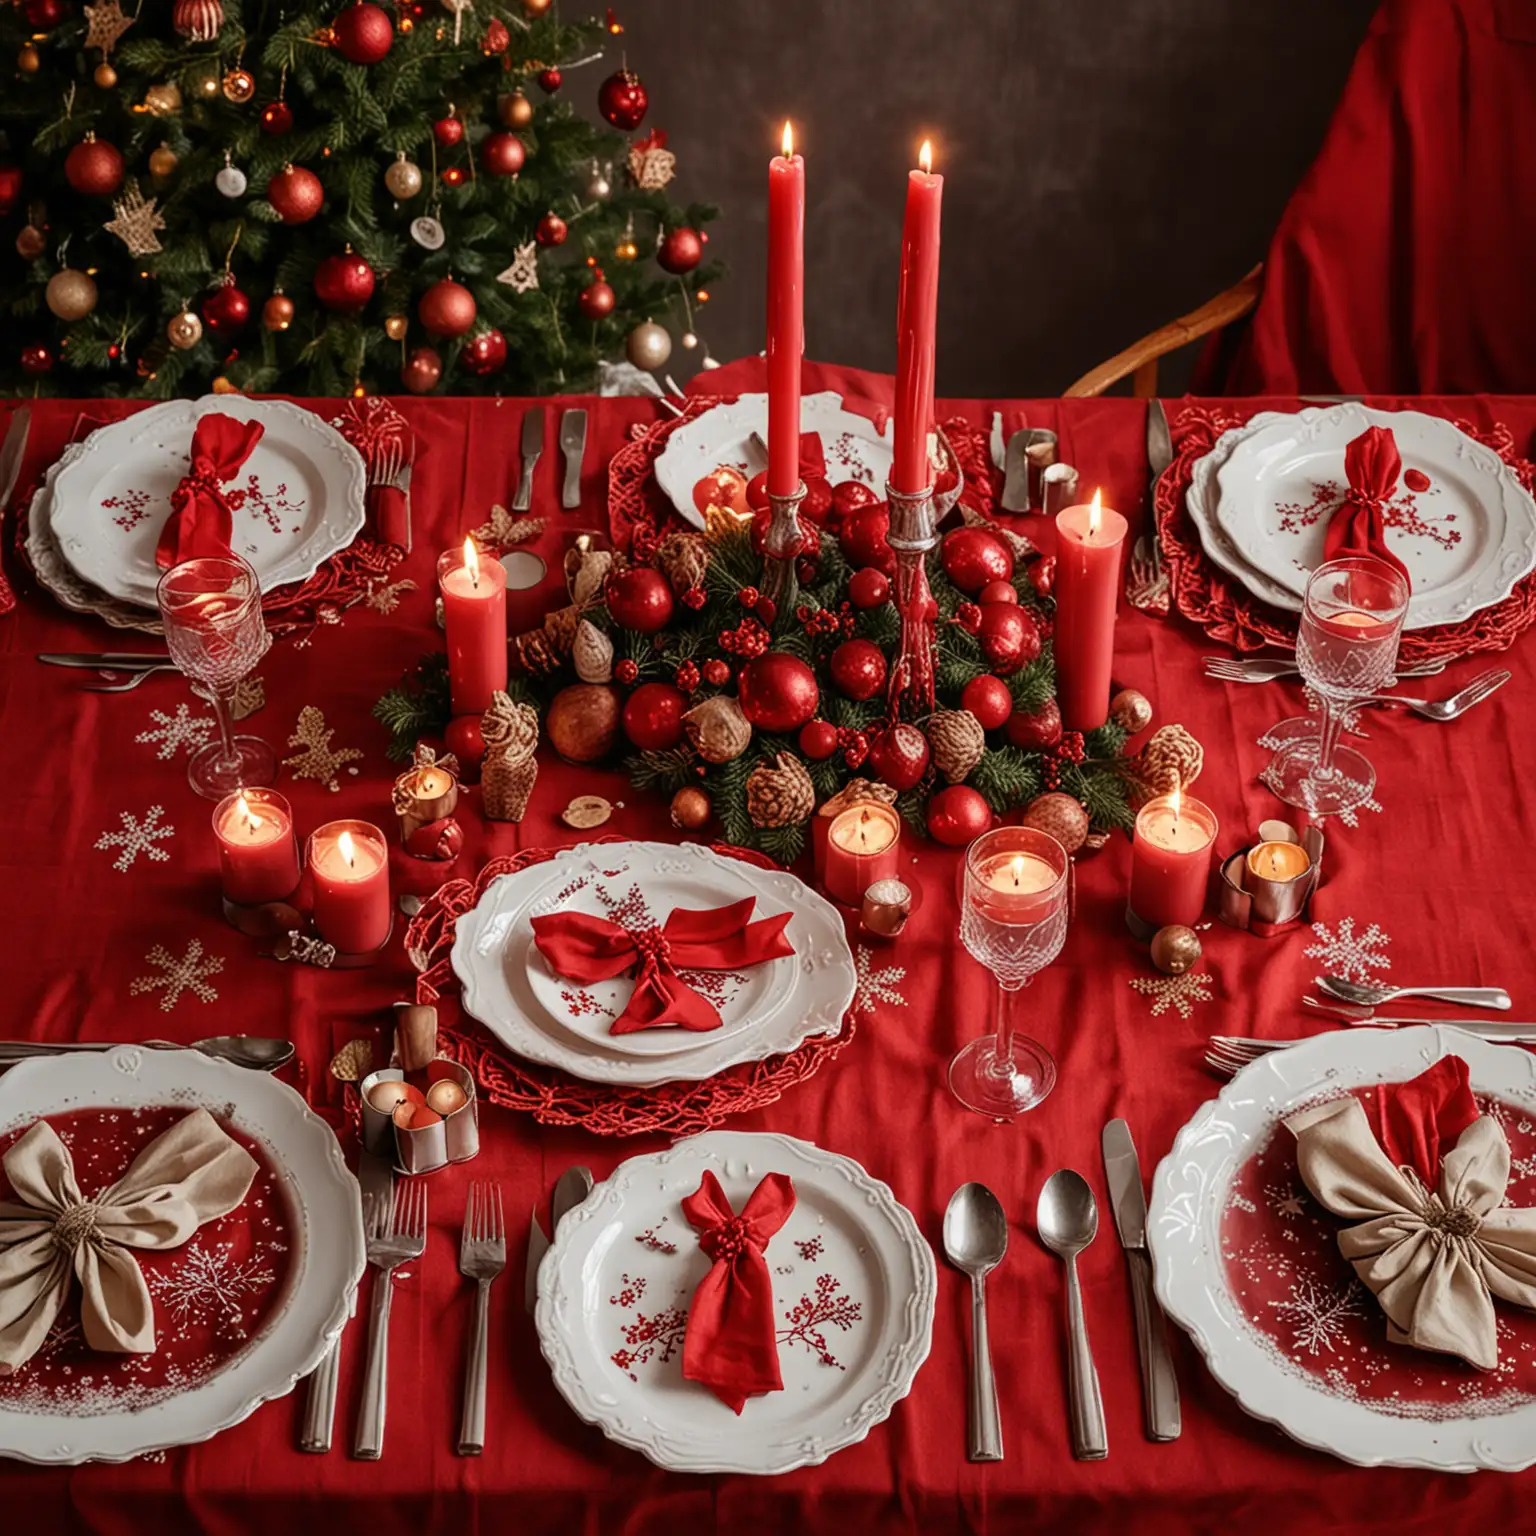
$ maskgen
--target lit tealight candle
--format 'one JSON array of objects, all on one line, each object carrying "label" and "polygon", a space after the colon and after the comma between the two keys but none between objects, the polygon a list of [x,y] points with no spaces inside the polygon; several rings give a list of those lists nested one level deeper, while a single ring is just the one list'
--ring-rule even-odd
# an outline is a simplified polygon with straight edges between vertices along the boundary
[{"label": "lit tealight candle", "polygon": [[1272,881],[1288,881],[1306,873],[1310,867],[1310,861],[1305,850],[1299,844],[1282,841],[1266,841],[1257,845],[1248,852],[1247,861],[1249,871],[1259,878]]},{"label": "lit tealight candle", "polygon": [[235,791],[219,803],[213,814],[213,827],[219,846],[221,888],[227,901],[239,906],[255,906],[288,898],[298,885],[300,876],[298,850],[288,801],[276,791],[252,788]]},{"label": "lit tealight candle", "polygon": [[426,1104],[439,1115],[446,1117],[464,1106],[469,1100],[462,1086],[450,1079],[445,1078],[433,1083],[426,1092]]},{"label": "lit tealight candle", "polygon": [[1062,873],[1046,858],[1026,851],[1015,850],[1000,853],[976,870],[982,890],[981,910],[993,921],[1023,925],[1041,921],[1055,909]]},{"label": "lit tealight candle", "polygon": [[371,1107],[384,1114],[392,1115],[399,1104],[413,1102],[425,1102],[425,1098],[419,1089],[403,1081],[397,1080],[377,1081],[368,1091],[368,1101]]},{"label": "lit tealight candle", "polygon": [[1132,873],[1128,918],[1133,931],[1153,930],[1170,925],[1194,926],[1203,912],[1217,827],[1216,818],[1207,806],[1177,790],[1149,801],[1138,814],[1134,828]]},{"label": "lit tealight candle", "polygon": [[823,879],[827,892],[836,900],[850,906],[858,906],[870,884],[896,877],[900,827],[899,817],[892,807],[879,802],[866,802],[849,807],[834,819],[829,830]]},{"label": "lit tealight candle", "polygon": [[381,832],[366,822],[338,820],[318,828],[310,837],[309,862],[314,888],[314,923],[322,938],[345,954],[364,955],[380,948],[390,934],[391,918],[387,845]]}]

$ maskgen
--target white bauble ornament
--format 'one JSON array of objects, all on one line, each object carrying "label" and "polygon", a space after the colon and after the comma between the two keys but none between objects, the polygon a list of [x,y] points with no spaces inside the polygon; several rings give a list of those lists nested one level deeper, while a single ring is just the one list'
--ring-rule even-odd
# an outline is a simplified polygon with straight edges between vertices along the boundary
[{"label": "white bauble ornament", "polygon": [[238,198],[247,191],[247,177],[242,170],[230,164],[219,171],[215,178],[215,186],[220,193],[229,198]]}]

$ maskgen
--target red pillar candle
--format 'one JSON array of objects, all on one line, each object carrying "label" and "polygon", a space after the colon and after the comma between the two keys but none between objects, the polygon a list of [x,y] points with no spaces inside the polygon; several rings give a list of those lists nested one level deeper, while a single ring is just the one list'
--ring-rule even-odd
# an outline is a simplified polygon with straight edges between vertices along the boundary
[{"label": "red pillar candle", "polygon": [[1120,584],[1121,551],[1129,524],[1118,512],[1101,507],[1098,491],[1091,504],[1068,507],[1055,518],[1058,537],[1055,589],[1057,607],[1054,634],[1057,693],[1063,724],[1069,730],[1090,731],[1104,724],[1108,716],[1116,610]]},{"label": "red pillar candle", "polygon": [[1203,803],[1178,793],[1154,798],[1141,809],[1135,822],[1129,907],[1143,927],[1155,930],[1173,924],[1191,926],[1198,921],[1205,907],[1213,851],[1218,828],[1215,815]]},{"label": "red pillar candle", "polygon": [[925,140],[920,153],[920,168],[909,173],[903,238],[898,315],[898,362],[895,399],[892,486],[899,491],[918,494],[931,483],[928,439],[934,416],[937,298],[943,177],[930,173],[931,147]]},{"label": "red pillar candle", "polygon": [[281,794],[265,788],[240,789],[220,800],[213,814],[213,828],[219,847],[221,888],[227,901],[244,906],[254,906],[289,898],[300,882],[298,849],[289,804]]},{"label": "red pillar candle", "polygon": [[892,807],[875,801],[852,806],[833,819],[828,829],[823,880],[827,893],[835,900],[855,908],[861,905],[865,891],[874,883],[896,877],[899,857],[900,818]]},{"label": "red pillar candle", "polygon": [[438,561],[438,583],[443,602],[453,715],[481,714],[491,705],[493,692],[506,689],[508,675],[506,573],[499,561],[481,557],[472,539],[466,539],[463,548],[445,552]]},{"label": "red pillar candle", "polygon": [[391,928],[388,847],[382,831],[367,822],[346,820],[326,823],[310,835],[308,859],[313,887],[313,916],[319,936],[345,954],[368,954],[383,945]]},{"label": "red pillar candle", "polygon": [[773,496],[792,496],[800,485],[799,448],[801,405],[801,369],[804,347],[803,303],[804,159],[794,153],[791,127],[785,122],[782,154],[770,160],[768,212],[769,233],[767,304],[768,449],[767,491]]}]

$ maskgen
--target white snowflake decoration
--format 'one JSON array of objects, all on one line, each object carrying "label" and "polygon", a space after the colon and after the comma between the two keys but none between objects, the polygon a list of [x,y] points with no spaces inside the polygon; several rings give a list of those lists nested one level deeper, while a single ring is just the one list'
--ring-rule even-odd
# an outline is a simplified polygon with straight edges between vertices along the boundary
[{"label": "white snowflake decoration", "polygon": [[141,852],[150,861],[165,862],[169,860],[169,853],[157,845],[159,841],[174,836],[174,828],[160,823],[165,809],[160,805],[152,805],[141,819],[128,812],[120,812],[121,829],[103,833],[93,846],[100,851],[118,847],[121,851],[112,866],[120,872],[126,872]]},{"label": "white snowflake decoration", "polygon": [[1361,1287],[1353,1279],[1341,1289],[1326,1288],[1308,1276],[1295,1281],[1289,1299],[1267,1302],[1269,1306],[1283,1315],[1292,1329],[1292,1339],[1296,1348],[1314,1356],[1323,1351],[1333,1354],[1345,1335],[1344,1318],[1361,1315]]},{"label": "white snowflake decoration", "polygon": [[216,722],[210,717],[193,716],[188,705],[183,703],[178,705],[174,716],[160,710],[151,710],[151,727],[137,735],[135,740],[140,743],[157,745],[157,757],[162,760],[169,759],[183,748],[194,753],[206,745]]},{"label": "white snowflake decoration", "polygon": [[1368,796],[1357,805],[1336,814],[1336,819],[1343,825],[1352,829],[1358,828],[1360,813],[1365,811],[1381,813],[1384,807],[1372,796]]},{"label": "white snowflake decoration", "polygon": [[208,1248],[195,1244],[184,1250],[184,1260],[173,1271],[153,1274],[150,1283],[157,1299],[169,1309],[179,1327],[191,1324],[212,1326],[222,1337],[240,1339],[246,1336],[247,1328],[242,1303],[275,1280],[274,1272],[255,1257],[236,1263],[227,1245]]},{"label": "white snowflake decoration", "polygon": [[1212,1001],[1211,979],[1206,972],[1186,972],[1178,975],[1153,978],[1134,978],[1129,981],[1131,988],[1152,999],[1150,1014],[1156,1018],[1173,1007],[1181,1018],[1189,1018],[1195,1004]]},{"label": "white snowflake decoration", "polygon": [[1315,922],[1310,926],[1318,941],[1304,950],[1305,956],[1319,960],[1327,973],[1362,982],[1371,981],[1371,969],[1383,970],[1390,969],[1390,960],[1378,951],[1390,942],[1390,937],[1374,922],[1360,935],[1355,934],[1355,920],[1348,916],[1339,922],[1336,932],[1332,932],[1325,923]]},{"label": "white snowflake decoration", "polygon": [[906,1000],[899,988],[906,975],[905,968],[896,966],[875,967],[875,954],[869,947],[860,945],[856,957],[856,989],[853,1005],[854,1011],[874,1012],[877,1004],[884,1003],[893,1006],[906,1006]]},{"label": "white snowflake decoration", "polygon": [[130,994],[137,995],[156,990],[162,991],[159,1007],[164,1011],[172,1010],[185,992],[189,992],[205,1003],[217,1000],[218,992],[206,979],[222,971],[225,963],[222,956],[205,955],[201,941],[191,940],[184,956],[176,958],[162,945],[155,945],[145,957],[147,963],[156,968],[156,972],[136,979],[130,983]]}]

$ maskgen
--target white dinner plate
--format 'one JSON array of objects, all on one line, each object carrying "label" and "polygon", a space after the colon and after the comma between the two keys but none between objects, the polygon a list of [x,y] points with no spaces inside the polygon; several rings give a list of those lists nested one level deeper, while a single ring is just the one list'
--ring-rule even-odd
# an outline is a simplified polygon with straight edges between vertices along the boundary
[{"label": "white dinner plate", "polygon": [[[774,1474],[817,1463],[867,1435],[908,1392],[930,1346],[936,1287],[935,1261],[913,1218],[887,1187],[850,1159],[783,1135],[718,1131],[683,1140],[665,1152],[630,1158],[564,1219],[539,1270],[536,1327],[557,1386],[580,1418],[665,1468],[678,1471]],[[691,1295],[710,1267],[680,1202],[699,1188],[704,1170],[713,1171],[738,1214],[766,1173],[788,1174],[795,1186],[796,1208],[764,1252],[771,1276],[783,1390],[749,1398],[739,1416],[710,1390],[681,1376],[683,1329]]]}]

